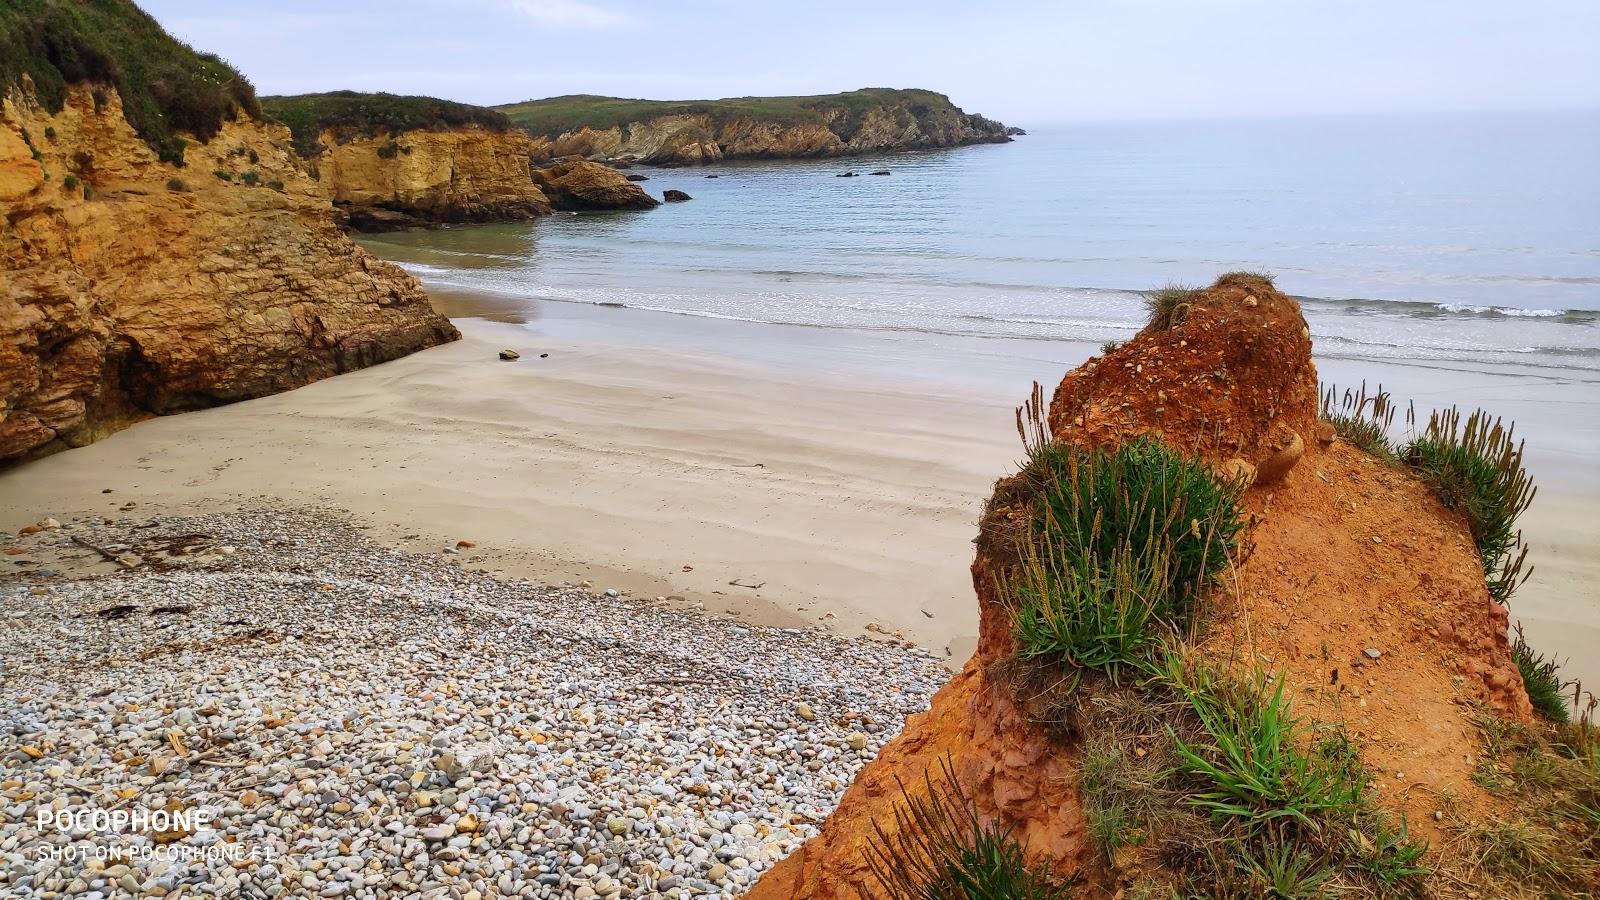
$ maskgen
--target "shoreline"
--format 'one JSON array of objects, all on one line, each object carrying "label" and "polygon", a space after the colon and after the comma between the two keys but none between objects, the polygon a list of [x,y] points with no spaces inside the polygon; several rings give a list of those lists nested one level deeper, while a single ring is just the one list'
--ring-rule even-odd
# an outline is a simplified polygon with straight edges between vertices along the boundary
[{"label": "shoreline", "polygon": [[[274,396],[142,423],[107,439],[0,474],[0,528],[12,531],[46,516],[187,513],[266,503],[348,509],[380,544],[437,553],[463,539],[477,543],[457,557],[465,566],[550,583],[585,581],[678,606],[783,626],[820,624],[850,635],[874,625],[930,648],[952,666],[964,661],[977,635],[968,567],[976,518],[994,480],[1013,470],[1019,456],[1012,415],[1032,379],[1050,384],[1097,349],[1087,344],[991,340],[976,348],[939,336],[847,332],[696,319],[624,309],[544,302],[530,313],[526,300],[434,291],[442,312],[525,318],[523,325],[457,317],[463,341]],[[1600,663],[1582,655],[1600,640],[1599,477],[1586,462],[1600,440],[1600,401],[1581,385],[1537,376],[1478,373],[1336,359],[1318,360],[1327,381],[1379,383],[1418,406],[1477,402],[1517,419],[1541,493],[1524,521],[1536,573],[1512,604],[1536,648],[1571,660],[1567,673],[1600,685]],[[515,364],[495,358],[503,346],[523,354]]]}]

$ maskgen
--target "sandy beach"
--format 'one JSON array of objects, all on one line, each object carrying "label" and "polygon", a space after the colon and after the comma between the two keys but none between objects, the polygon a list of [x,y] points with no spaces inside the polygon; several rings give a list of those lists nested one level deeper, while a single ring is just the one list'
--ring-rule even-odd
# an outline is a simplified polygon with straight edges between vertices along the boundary
[{"label": "sandy beach", "polygon": [[[553,583],[581,582],[769,625],[821,624],[847,634],[897,632],[958,666],[976,639],[968,566],[981,501],[1019,456],[1012,411],[1034,377],[1052,383],[1096,348],[1057,342],[968,341],[714,321],[547,302],[530,322],[459,318],[463,341],[279,395],[143,423],[97,443],[0,474],[0,527],[11,531],[44,517],[192,514],[271,502],[348,510],[383,544],[430,553],[470,540],[459,561],[470,567]],[[1326,380],[1381,382],[1420,405],[1480,402],[1517,418],[1541,492],[1525,523],[1537,572],[1513,604],[1535,645],[1572,659],[1568,672],[1600,684],[1600,641],[1600,481],[1584,455],[1600,442],[1595,385],[1549,378],[1328,359],[1320,364]],[[435,297],[449,312],[528,320],[493,298]],[[503,347],[522,354],[516,363],[496,358]]]}]

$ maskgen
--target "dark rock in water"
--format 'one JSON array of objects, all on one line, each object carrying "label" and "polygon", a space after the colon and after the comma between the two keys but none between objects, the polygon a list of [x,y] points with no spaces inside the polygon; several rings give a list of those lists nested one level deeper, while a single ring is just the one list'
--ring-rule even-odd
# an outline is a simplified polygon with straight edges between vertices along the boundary
[{"label": "dark rock in water", "polygon": [[1009,136],[1023,136],[1027,135],[1027,131],[1021,127],[1011,126],[1005,129],[1005,134]]},{"label": "dark rock in water", "polygon": [[637,174],[626,174],[625,179],[631,182],[640,182],[648,180],[648,176]]},{"label": "dark rock in water", "polygon": [[720,176],[715,174],[709,174],[703,177],[709,179],[713,179],[720,178]]},{"label": "dark rock in water", "polygon": [[856,173],[850,171],[838,174],[836,177],[847,178],[852,177],[856,177]]},{"label": "dark rock in water", "polygon": [[514,361],[520,358],[520,353],[514,350],[508,349],[503,349],[498,353],[500,360]]},{"label": "dark rock in water", "polygon": [[672,189],[668,189],[663,194],[663,199],[668,202],[681,202],[690,200],[693,198],[683,191]]},{"label": "dark rock in water", "polygon": [[871,175],[878,176],[887,176],[891,174],[890,170],[878,170],[870,173]]},{"label": "dark rock in water", "polygon": [[624,160],[610,160],[606,162],[613,168],[619,170],[632,168],[634,166],[631,162]]}]

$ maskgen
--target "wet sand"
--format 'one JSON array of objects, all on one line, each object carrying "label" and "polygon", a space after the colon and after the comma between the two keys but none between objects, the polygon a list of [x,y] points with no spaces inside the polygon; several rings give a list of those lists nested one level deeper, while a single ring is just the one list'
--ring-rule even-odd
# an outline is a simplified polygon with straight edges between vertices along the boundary
[{"label": "wet sand", "polygon": [[[461,556],[463,564],[551,582],[584,581],[774,624],[818,623],[855,634],[874,622],[961,662],[976,639],[976,614],[967,570],[978,515],[995,479],[1013,470],[1020,453],[1012,412],[1034,378],[1050,384],[1097,349],[1087,345],[756,325],[619,309],[437,293],[435,301],[458,318],[464,341],[276,396],[143,423],[100,442],[0,474],[0,528],[12,530],[45,516],[125,516],[281,504],[349,509],[382,541],[422,550],[475,541]],[[1326,380],[1380,382],[1421,407],[1449,403],[1482,404],[1517,419],[1541,493],[1524,522],[1537,572],[1512,605],[1535,645],[1573,659],[1568,671],[1600,685],[1600,475],[1589,461],[1600,440],[1600,390],[1557,373],[1474,372],[1353,360],[1318,360]],[[502,347],[522,353],[517,363],[496,358]]]}]

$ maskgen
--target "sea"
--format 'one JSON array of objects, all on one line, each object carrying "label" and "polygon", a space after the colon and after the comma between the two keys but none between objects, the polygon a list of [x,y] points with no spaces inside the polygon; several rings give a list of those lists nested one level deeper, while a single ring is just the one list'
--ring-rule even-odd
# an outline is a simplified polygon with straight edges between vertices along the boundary
[{"label": "sea", "polygon": [[1204,285],[1225,271],[1263,271],[1302,303],[1321,356],[1505,366],[1588,381],[1600,368],[1600,115],[1594,110],[1040,125],[1011,143],[850,159],[731,162],[700,168],[635,168],[648,192],[679,188],[694,199],[640,212],[561,214],[526,223],[467,226],[369,237],[366,246],[415,273],[427,286],[494,294],[531,312],[551,303],[628,307],[689,317],[835,329],[1096,343],[1127,338],[1144,322],[1143,291],[1169,285]]}]

